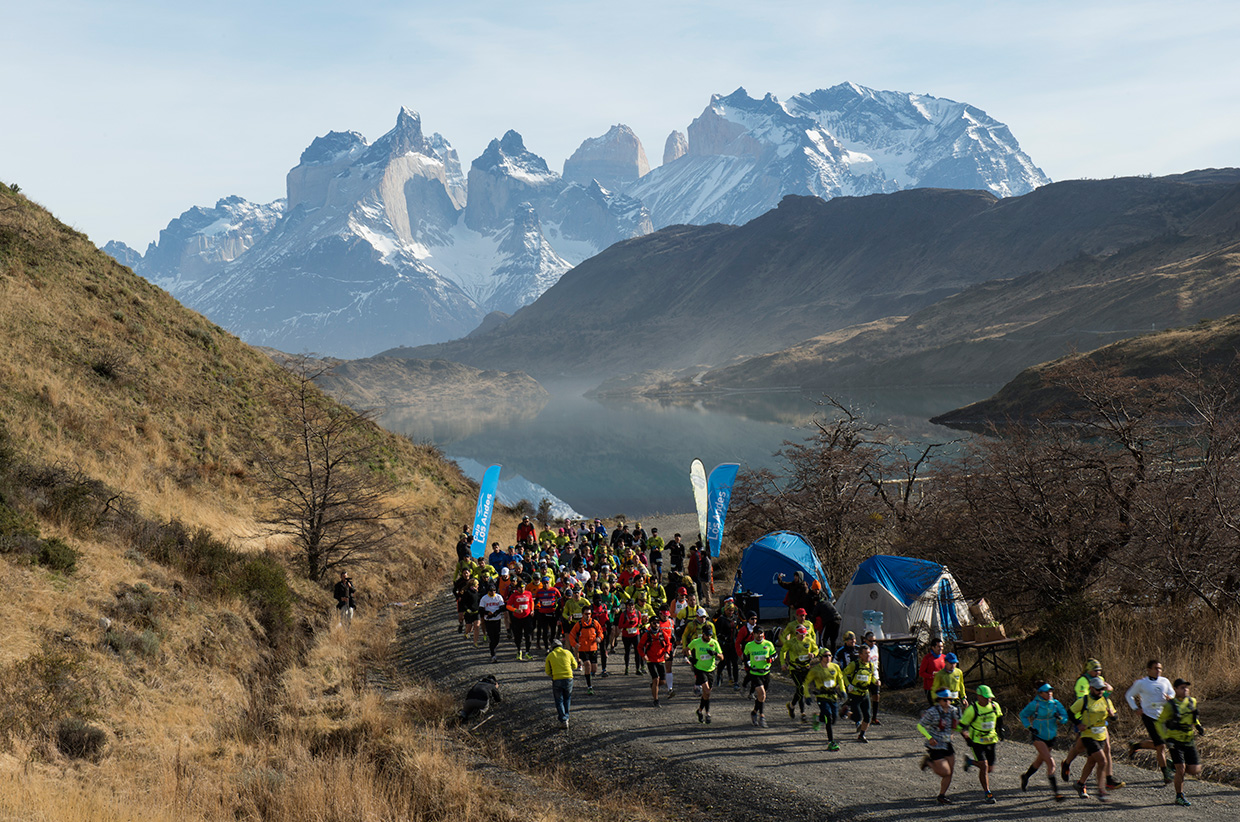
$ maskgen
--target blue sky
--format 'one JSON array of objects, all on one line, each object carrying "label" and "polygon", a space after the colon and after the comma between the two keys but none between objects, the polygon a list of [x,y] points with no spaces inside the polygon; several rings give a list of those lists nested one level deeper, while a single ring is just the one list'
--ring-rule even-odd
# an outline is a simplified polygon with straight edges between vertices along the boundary
[{"label": "blue sky", "polygon": [[13,182],[98,243],[120,239],[141,250],[180,211],[232,194],[264,202],[284,195],[284,175],[316,134],[355,129],[372,141],[391,127],[402,104],[421,112],[425,130],[441,132],[457,149],[466,168],[492,138],[513,127],[556,170],[579,143],[622,121],[635,129],[656,165],[668,132],[685,128],[715,94],[744,87],[755,97],[770,91],[781,99],[845,81],[966,101],[1008,124],[1022,146],[1052,179],[1174,172],[1240,163],[1240,4],[1221,2],[801,2],[553,1],[425,3],[418,0],[181,3],[176,0],[0,0],[0,181]]}]

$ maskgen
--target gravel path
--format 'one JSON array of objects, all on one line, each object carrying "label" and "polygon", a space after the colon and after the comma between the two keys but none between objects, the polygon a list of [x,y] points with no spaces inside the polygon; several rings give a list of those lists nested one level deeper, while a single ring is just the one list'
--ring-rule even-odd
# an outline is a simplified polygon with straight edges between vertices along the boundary
[{"label": "gravel path", "polygon": [[478,733],[503,733],[509,752],[542,769],[561,765],[588,791],[604,795],[622,791],[672,809],[680,818],[749,822],[852,819],[901,820],[915,816],[938,820],[971,819],[1093,819],[1099,813],[1126,820],[1197,819],[1233,822],[1240,818],[1240,789],[1190,780],[1185,788],[1193,807],[1173,806],[1174,793],[1155,772],[1117,764],[1117,774],[1129,786],[1113,793],[1109,805],[1073,795],[1063,804],[1051,801],[1044,773],[1033,777],[1028,794],[1019,790],[1019,775],[1034,757],[1032,745],[1001,742],[992,786],[999,804],[985,806],[975,772],[965,774],[959,766],[949,794],[958,804],[941,807],[934,802],[939,779],[917,768],[922,749],[913,718],[883,715],[883,726],[870,728],[868,746],[855,742],[852,734],[838,733],[841,751],[827,752],[825,734],[789,720],[784,705],[792,690],[786,680],[775,682],[767,704],[769,729],[754,728],[749,719],[751,703],[725,685],[712,696],[712,725],[697,724],[690,668],[679,661],[674,670],[678,695],[659,709],[651,708],[648,676],[623,676],[623,655],[611,657],[611,677],[595,679],[595,696],[586,696],[584,678],[577,676],[569,731],[559,730],[542,662],[517,662],[511,642],[501,643],[498,663],[491,665],[485,647],[476,649],[457,633],[451,596],[442,593],[424,604],[401,627],[399,654],[405,668],[462,695],[469,684],[489,672],[498,676],[504,701]]}]

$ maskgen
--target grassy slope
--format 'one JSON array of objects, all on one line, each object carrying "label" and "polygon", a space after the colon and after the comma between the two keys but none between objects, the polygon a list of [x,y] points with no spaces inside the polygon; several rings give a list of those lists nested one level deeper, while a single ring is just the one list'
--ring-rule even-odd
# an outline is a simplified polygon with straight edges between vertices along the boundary
[{"label": "grassy slope", "polygon": [[[251,604],[216,583],[152,562],[117,532],[44,518],[34,523],[44,537],[63,536],[79,553],[76,571],[61,574],[7,554],[0,558],[10,596],[0,599],[6,641],[0,644],[0,682],[18,688],[30,664],[61,665],[52,675],[80,700],[76,706],[39,687],[25,689],[52,720],[79,714],[107,733],[106,753],[98,762],[64,757],[44,729],[0,734],[0,817],[62,819],[308,819],[376,819],[406,817],[473,819],[512,818],[516,810],[493,811],[489,793],[450,756],[451,736],[441,726],[448,698],[389,678],[390,690],[375,692],[366,682],[382,672],[396,621],[379,606],[419,595],[424,584],[442,581],[459,523],[471,517],[474,491],[456,469],[432,450],[374,429],[369,435],[382,438],[387,468],[402,481],[397,502],[417,517],[388,565],[359,574],[362,628],[347,641],[330,629],[328,592],[289,575],[296,595],[290,640],[275,641]],[[254,452],[279,446],[267,390],[290,378],[276,365],[99,252],[87,239],[6,186],[0,186],[0,424],[24,464],[60,467],[84,481],[97,480],[126,495],[153,524],[173,518],[225,538],[241,552],[260,550],[291,569],[295,558],[258,528]],[[117,651],[101,620],[111,620],[111,631],[139,640]],[[0,502],[28,516],[39,500],[11,498]],[[524,809],[525,818],[559,818],[533,803]],[[510,530],[516,523],[498,511],[496,527]]]}]

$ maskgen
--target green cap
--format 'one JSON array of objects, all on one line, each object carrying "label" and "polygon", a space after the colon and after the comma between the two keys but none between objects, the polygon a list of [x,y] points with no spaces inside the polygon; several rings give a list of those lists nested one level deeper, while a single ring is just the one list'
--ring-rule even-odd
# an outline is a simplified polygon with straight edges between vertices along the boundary
[{"label": "green cap", "polygon": [[993,692],[989,686],[982,684],[976,690],[977,696],[988,699],[993,698],[994,696]]}]

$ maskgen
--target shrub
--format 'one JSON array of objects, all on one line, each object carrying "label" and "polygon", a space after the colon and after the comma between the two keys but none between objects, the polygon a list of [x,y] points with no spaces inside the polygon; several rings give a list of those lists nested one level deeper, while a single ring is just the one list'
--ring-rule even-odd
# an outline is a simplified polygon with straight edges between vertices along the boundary
[{"label": "shrub", "polygon": [[94,716],[94,695],[89,686],[85,662],[80,652],[59,646],[45,645],[39,651],[27,658],[0,670],[0,692],[6,696],[0,703],[0,743],[7,744],[16,736],[41,738],[49,742],[58,722],[71,717],[89,719]]},{"label": "shrub", "polygon": [[101,757],[107,744],[107,736],[104,730],[89,724],[80,717],[73,717],[60,721],[56,730],[56,744],[59,751],[66,756],[77,759],[89,759],[97,762]]},{"label": "shrub", "polygon": [[79,555],[77,551],[61,539],[53,537],[42,541],[37,561],[39,565],[66,574],[74,573]]}]

